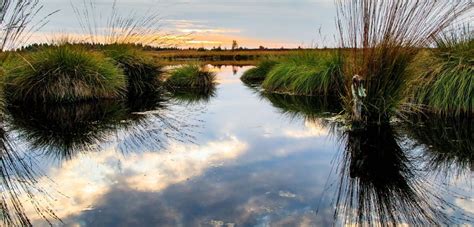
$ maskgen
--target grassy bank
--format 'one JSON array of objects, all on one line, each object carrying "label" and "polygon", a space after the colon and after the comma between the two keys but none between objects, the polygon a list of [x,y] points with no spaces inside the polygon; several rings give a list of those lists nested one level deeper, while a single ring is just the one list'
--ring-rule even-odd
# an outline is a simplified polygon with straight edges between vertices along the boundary
[{"label": "grassy bank", "polygon": [[331,53],[305,52],[299,52],[299,53],[287,56],[279,60],[277,64],[268,72],[261,86],[269,92],[275,92],[314,96],[314,95],[333,96],[337,96],[342,92],[344,85],[344,80],[342,72],[342,58],[339,54]]},{"label": "grassy bank", "polygon": [[471,115],[474,110],[474,66],[473,62],[474,56],[474,32],[467,27],[463,29],[444,34],[440,36],[436,39],[436,49],[427,50],[419,54],[412,67],[414,68],[412,73],[419,76],[413,81],[412,88],[413,95],[412,102],[416,104],[421,104],[426,110],[440,114],[447,115]]},{"label": "grassy bank", "polygon": [[276,59],[268,58],[263,60],[262,60],[257,64],[255,68],[252,68],[248,70],[242,75],[241,80],[245,83],[260,83],[264,81],[268,74],[278,62]]},{"label": "grassy bank", "polygon": [[[185,62],[191,60],[204,62],[215,61],[237,62],[244,61],[256,62],[265,58],[273,56],[277,57],[289,55],[302,51],[297,49],[254,49],[232,50],[196,50],[176,49],[174,50],[148,50],[152,57],[159,61],[166,62]],[[327,50],[316,50],[322,52],[328,52],[333,51],[329,49]]]}]

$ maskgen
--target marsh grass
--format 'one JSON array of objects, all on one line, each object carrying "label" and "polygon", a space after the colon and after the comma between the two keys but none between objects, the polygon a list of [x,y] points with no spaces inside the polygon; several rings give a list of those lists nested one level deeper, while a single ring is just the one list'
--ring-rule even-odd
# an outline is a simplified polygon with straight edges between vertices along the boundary
[{"label": "marsh grass", "polygon": [[50,16],[58,11],[54,11],[44,16],[34,23],[43,8],[39,0],[3,0],[0,4],[0,50],[3,51],[13,49],[24,44],[29,40],[33,33],[37,31],[45,25],[48,21],[49,16]]},{"label": "marsh grass", "polygon": [[150,57],[143,51],[133,46],[122,44],[113,44],[104,46],[104,51],[106,56],[112,58],[123,71],[127,78],[127,91],[130,96],[142,96],[156,92],[160,87],[159,83],[162,72],[162,68]]},{"label": "marsh grass", "polygon": [[172,90],[188,89],[203,90],[211,90],[216,84],[216,74],[208,70],[207,68],[199,66],[198,64],[189,64],[171,70],[170,75],[166,78],[165,82],[166,86]]},{"label": "marsh grass", "polygon": [[[173,36],[169,34],[161,32],[162,24],[162,20],[159,9],[152,7],[145,12],[138,12],[128,8],[126,9],[120,8],[120,1],[114,0],[110,6],[103,8],[93,0],[83,0],[81,4],[72,4],[73,10],[86,38],[83,42],[95,44],[137,44],[157,46],[163,45],[167,45],[169,41],[180,36]],[[124,12],[128,12],[126,15]]]},{"label": "marsh grass", "polygon": [[465,26],[442,34],[435,39],[436,47],[418,55],[418,57],[413,64],[414,72],[417,76],[413,83],[412,87],[413,95],[412,102],[423,105],[429,111],[445,115],[472,115],[474,111],[474,32],[469,26]]},{"label": "marsh grass", "polygon": [[20,56],[6,63],[8,74],[5,79],[7,97],[10,101],[17,102],[32,102],[36,103],[49,102],[72,102],[85,100],[109,98],[118,98],[122,96],[125,90],[126,85],[126,81],[122,71],[100,53],[87,51],[77,46],[63,45],[44,49],[24,56]]},{"label": "marsh grass", "polygon": [[274,67],[267,74],[262,86],[266,91],[270,92],[291,93],[289,94],[315,96],[313,95],[332,96],[336,96],[340,94],[344,86],[344,80],[342,72],[342,56],[338,53],[325,53],[307,51],[281,58]]},{"label": "marsh grass", "polygon": [[[472,2],[468,0],[452,1],[408,1],[386,0],[336,0],[338,10],[337,23],[340,35],[341,47],[351,50],[345,69],[346,75],[351,76],[357,74],[362,76],[365,80],[365,87],[367,91],[367,96],[364,101],[365,121],[376,122],[388,122],[392,116],[400,112],[400,107],[408,99],[408,84],[412,79],[407,72],[407,68],[420,49],[429,45],[431,38],[437,35],[472,7]],[[346,84],[345,100],[346,112],[351,114],[353,98],[350,89],[351,83]]]},{"label": "marsh grass", "polygon": [[254,84],[262,83],[265,79],[268,74],[278,62],[276,59],[272,58],[268,58],[261,60],[255,67],[248,70],[242,75],[240,79],[245,83],[256,83]]}]

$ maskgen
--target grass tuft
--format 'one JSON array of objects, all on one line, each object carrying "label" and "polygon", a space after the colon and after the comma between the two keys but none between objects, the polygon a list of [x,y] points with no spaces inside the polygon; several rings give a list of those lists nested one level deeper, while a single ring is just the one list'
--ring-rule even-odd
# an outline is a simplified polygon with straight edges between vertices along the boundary
[{"label": "grass tuft", "polygon": [[[409,65],[421,48],[429,45],[432,38],[437,35],[472,8],[471,0],[449,1],[409,1],[387,0],[336,0],[338,10],[337,23],[340,34],[341,47],[351,50],[350,58],[346,65],[346,74],[351,77],[356,74],[364,78],[366,82],[364,86],[367,91],[367,96],[363,102],[363,121],[380,123],[389,122],[391,117],[399,113],[401,105],[405,103],[409,97],[407,89],[412,79],[407,71]],[[350,82],[346,87],[345,105],[347,113],[353,115],[353,100]]]},{"label": "grass tuft", "polygon": [[301,52],[300,53],[288,56],[282,59],[279,63],[274,66],[265,79],[262,86],[266,91],[271,92],[289,93],[299,95],[307,95],[311,96],[316,95],[331,96],[338,95],[342,92],[344,85],[344,79],[341,72],[343,62],[342,58],[339,54],[327,53]]},{"label": "grass tuft", "polygon": [[129,95],[134,96],[140,96],[157,90],[159,86],[159,78],[162,72],[161,67],[154,62],[152,58],[142,51],[129,45],[112,44],[105,47],[105,54],[114,60],[123,71],[127,78],[127,90]]},{"label": "grass tuft", "polygon": [[13,59],[6,64],[8,74],[5,79],[6,85],[6,93],[9,101],[18,102],[31,102],[38,103],[49,102],[53,103],[82,101],[85,100],[121,97],[125,89],[126,83],[125,77],[121,70],[99,53],[87,51],[78,47],[67,45],[46,48],[17,59]]},{"label": "grass tuft", "polygon": [[245,83],[260,83],[264,81],[267,75],[278,62],[275,60],[267,58],[259,62],[257,66],[248,70],[244,73],[240,79]]},{"label": "grass tuft", "polygon": [[165,81],[167,87],[177,90],[182,89],[190,89],[207,90],[211,90],[215,86],[216,82],[216,77],[215,73],[211,72],[205,68],[201,68],[199,65],[195,64],[188,65],[182,66],[172,70],[169,77]]}]

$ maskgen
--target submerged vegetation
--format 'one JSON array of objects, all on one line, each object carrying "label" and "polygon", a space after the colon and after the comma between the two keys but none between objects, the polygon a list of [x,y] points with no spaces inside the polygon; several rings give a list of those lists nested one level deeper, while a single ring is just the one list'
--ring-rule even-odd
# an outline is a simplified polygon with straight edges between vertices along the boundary
[{"label": "submerged vegetation", "polygon": [[216,77],[215,73],[208,70],[207,68],[199,66],[198,64],[192,64],[188,65],[185,65],[171,70],[170,74],[165,82],[166,86],[174,90],[187,89],[205,90],[209,90],[213,88],[216,84]]},{"label": "submerged vegetation", "polygon": [[101,54],[96,52],[91,52],[76,46],[62,45],[59,46],[47,48],[25,55],[22,59],[19,57],[12,59],[5,64],[8,73],[5,78],[7,98],[11,101],[16,102],[33,102],[37,103],[46,102],[72,102],[86,100],[108,98],[120,98],[125,90],[126,82],[123,72]]}]

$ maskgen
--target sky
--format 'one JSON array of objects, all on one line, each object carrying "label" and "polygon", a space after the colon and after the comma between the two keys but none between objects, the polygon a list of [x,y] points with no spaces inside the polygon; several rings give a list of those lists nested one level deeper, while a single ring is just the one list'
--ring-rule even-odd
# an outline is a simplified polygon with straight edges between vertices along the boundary
[{"label": "sky", "polygon": [[[118,8],[122,15],[128,15],[132,12],[142,15],[146,15],[151,12],[160,14],[161,19],[160,26],[162,32],[175,36],[186,37],[185,41],[179,42],[179,47],[204,47],[208,48],[215,47],[229,48],[232,44],[232,40],[236,40],[240,46],[251,48],[262,46],[275,48],[286,47],[319,47],[330,46],[334,43],[335,25],[335,9],[333,0],[228,0],[118,0]],[[59,34],[78,34],[82,31],[70,2],[77,7],[82,7],[82,0],[41,0],[44,6],[43,13],[60,10],[49,18],[49,23],[35,35],[35,39],[51,40]],[[111,11],[112,0],[93,0],[104,23]]]}]

